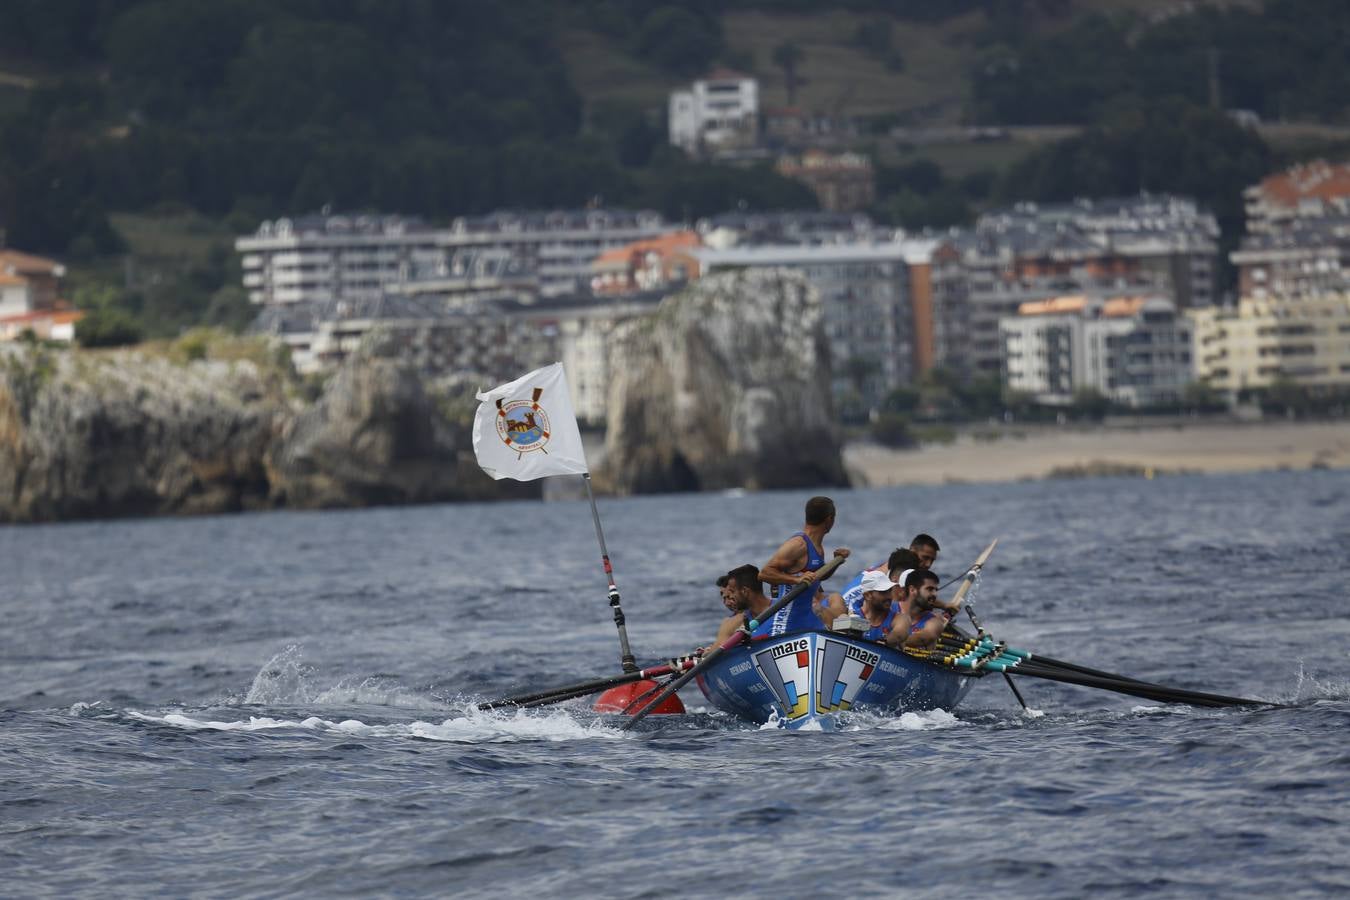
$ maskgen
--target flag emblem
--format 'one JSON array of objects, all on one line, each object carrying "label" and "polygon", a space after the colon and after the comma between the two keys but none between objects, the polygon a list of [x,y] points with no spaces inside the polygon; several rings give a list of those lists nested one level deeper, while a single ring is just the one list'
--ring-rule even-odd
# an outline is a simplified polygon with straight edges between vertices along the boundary
[{"label": "flag emblem", "polygon": [[547,414],[539,402],[543,394],[543,388],[534,388],[532,399],[507,402],[502,399],[495,400],[497,409],[496,428],[499,438],[510,448],[521,454],[538,450],[547,454],[545,447],[550,437],[550,424]]},{"label": "flag emblem", "polygon": [[477,394],[479,406],[475,414],[472,432],[473,449],[480,466],[494,479],[508,478],[527,481],[547,476],[588,473],[584,450],[562,365],[555,363],[529,373],[511,382]]}]

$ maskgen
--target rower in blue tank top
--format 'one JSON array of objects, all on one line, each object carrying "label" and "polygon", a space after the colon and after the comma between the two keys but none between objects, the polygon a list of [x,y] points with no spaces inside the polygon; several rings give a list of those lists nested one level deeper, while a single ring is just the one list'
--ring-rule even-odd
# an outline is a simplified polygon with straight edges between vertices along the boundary
[{"label": "rower in blue tank top", "polygon": [[[831,498],[819,496],[810,499],[805,506],[805,523],[802,529],[786,541],[759,572],[761,580],[771,586],[772,596],[776,601],[798,584],[816,582],[816,572],[825,564],[824,536],[834,527],[835,507]],[[823,595],[820,584],[814,584],[769,621],[762,624],[754,633],[755,637],[773,636],[794,631],[824,628],[820,613]],[[846,557],[850,552],[844,548],[837,548],[832,555]]]},{"label": "rower in blue tank top", "polygon": [[901,605],[899,597],[900,585],[893,581],[887,573],[873,570],[865,573],[862,580],[862,595],[861,614],[869,626],[862,636],[864,640],[881,642],[898,649],[903,645],[910,633],[911,623],[909,615]]},{"label": "rower in blue tank top", "polygon": [[861,615],[862,590],[862,581],[867,571],[879,571],[892,574],[908,569],[920,567],[919,557],[910,549],[898,548],[893,551],[885,562],[864,570],[844,585],[840,592],[831,593],[820,605],[819,617],[829,626],[839,617],[847,615]]}]

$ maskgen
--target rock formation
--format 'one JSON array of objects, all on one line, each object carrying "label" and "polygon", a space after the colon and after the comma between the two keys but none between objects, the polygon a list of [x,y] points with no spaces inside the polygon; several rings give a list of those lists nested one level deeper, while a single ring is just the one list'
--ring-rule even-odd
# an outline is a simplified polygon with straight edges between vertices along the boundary
[{"label": "rock formation", "polygon": [[705,278],[664,301],[653,314],[617,328],[610,349],[611,382],[608,403],[608,428],[602,483],[616,491],[638,493],[744,487],[756,489],[847,485],[831,403],[828,348],[822,332],[820,301],[803,276],[784,270],[749,269]]},{"label": "rock formation", "polygon": [[0,523],[175,513],[211,513],[280,506],[302,508],[466,499],[537,493],[537,487],[493,483],[474,463],[470,439],[472,389],[451,385],[429,392],[419,376],[375,347],[350,358],[310,404],[288,367],[263,359],[184,359],[133,351],[95,352],[9,345],[0,348]]}]

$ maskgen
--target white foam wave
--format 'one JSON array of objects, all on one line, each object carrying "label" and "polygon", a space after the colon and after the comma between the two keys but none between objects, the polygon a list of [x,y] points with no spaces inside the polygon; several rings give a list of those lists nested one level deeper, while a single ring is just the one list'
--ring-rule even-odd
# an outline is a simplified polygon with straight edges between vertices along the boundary
[{"label": "white foam wave", "polygon": [[317,684],[316,669],[303,661],[303,649],[298,645],[289,645],[265,664],[255,676],[248,691],[242,699],[242,703],[269,706],[349,706],[355,705],[395,707],[409,709],[444,710],[446,705],[435,698],[409,688],[392,678],[380,676],[344,676],[327,688]]},{"label": "white foam wave", "polygon": [[335,721],[313,716],[302,719],[285,719],[251,716],[244,720],[227,721],[197,718],[181,713],[170,713],[160,716],[134,712],[128,714],[137,720],[199,731],[256,732],[289,729],[377,738],[415,738],[435,741],[465,743],[501,743],[530,740],[565,741],[591,739],[621,739],[626,733],[604,725],[600,721],[582,722],[559,710],[542,716],[518,710],[510,713],[474,711],[436,723],[422,721],[388,724],[369,724],[356,719]]}]

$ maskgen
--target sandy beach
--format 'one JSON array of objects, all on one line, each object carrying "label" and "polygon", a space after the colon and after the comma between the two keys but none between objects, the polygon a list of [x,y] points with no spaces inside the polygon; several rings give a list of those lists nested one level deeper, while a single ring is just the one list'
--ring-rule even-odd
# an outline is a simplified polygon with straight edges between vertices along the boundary
[{"label": "sandy beach", "polygon": [[1014,426],[992,429],[986,427],[961,433],[953,443],[926,445],[914,450],[894,450],[870,443],[851,442],[844,450],[845,463],[855,484],[875,486],[961,482],[1003,481],[1099,474],[1161,475],[1182,472],[1217,472],[1350,467],[1350,423],[1168,423],[1159,425],[1045,426]]}]

